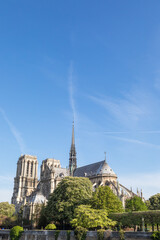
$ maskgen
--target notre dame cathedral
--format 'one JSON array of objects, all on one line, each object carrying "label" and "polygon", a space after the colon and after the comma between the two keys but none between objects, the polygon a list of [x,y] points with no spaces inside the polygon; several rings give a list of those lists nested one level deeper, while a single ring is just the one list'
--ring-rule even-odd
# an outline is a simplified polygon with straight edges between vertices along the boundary
[{"label": "notre dame cathedral", "polygon": [[13,194],[11,202],[15,205],[17,212],[23,205],[23,212],[24,218],[30,219],[35,210],[36,205],[39,204],[46,203],[50,195],[54,190],[58,184],[63,178],[67,176],[80,177],[85,177],[89,178],[92,183],[93,187],[93,191],[99,186],[109,186],[112,190],[119,198],[125,207],[125,200],[134,196],[137,195],[143,198],[142,194],[137,189],[137,194],[134,193],[119,183],[117,179],[117,176],[105,160],[101,161],[81,167],[77,167],[77,163],[75,143],[74,130],[74,124],[73,122],[72,131],[72,139],[70,151],[69,156],[69,169],[61,167],[60,160],[53,159],[49,158],[42,161],[41,169],[40,174],[40,179],[38,180],[37,170],[38,168],[38,164],[37,157],[29,155],[24,155],[20,157],[17,163],[17,169],[16,176],[14,179],[14,187]]}]

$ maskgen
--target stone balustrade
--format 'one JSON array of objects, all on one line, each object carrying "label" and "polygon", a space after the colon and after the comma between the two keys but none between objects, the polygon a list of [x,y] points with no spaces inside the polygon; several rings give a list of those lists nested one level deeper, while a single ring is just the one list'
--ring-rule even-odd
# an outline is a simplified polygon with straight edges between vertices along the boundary
[{"label": "stone balustrade", "polygon": [[[55,231],[41,230],[27,230],[29,231],[24,231],[24,232],[21,237],[20,240],[55,240]],[[128,240],[144,240],[151,239],[151,232],[125,232],[125,239]],[[113,240],[119,240],[119,233],[117,232],[112,232],[108,230],[109,231],[106,231],[104,235],[104,239]],[[0,230],[0,240],[10,240],[9,234],[9,230]],[[86,240],[97,240],[97,232],[95,231],[88,231],[87,234]],[[67,240],[67,231],[60,231],[58,238],[58,240]],[[71,231],[70,238],[70,240],[75,240],[74,233],[75,232]]]}]

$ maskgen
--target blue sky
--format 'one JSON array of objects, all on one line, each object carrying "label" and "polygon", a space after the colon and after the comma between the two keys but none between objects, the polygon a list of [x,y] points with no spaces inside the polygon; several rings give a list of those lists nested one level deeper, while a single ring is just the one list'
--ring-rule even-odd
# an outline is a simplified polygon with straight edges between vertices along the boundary
[{"label": "blue sky", "polygon": [[68,166],[68,162],[71,139],[72,121],[74,115],[75,123],[75,131],[78,166],[103,160],[105,150],[107,154],[107,161],[117,174],[120,182],[128,188],[132,187],[135,192],[137,188],[142,188],[146,198],[160,191],[160,84],[160,1],[140,0],[131,1],[125,0],[103,0],[99,1],[91,0],[62,0],[58,1],[50,0],[46,1],[38,0],[31,1],[9,0],[0,2],[0,161],[1,165],[0,172],[0,201],[10,201],[13,190],[13,179],[16,173],[16,164],[20,154],[29,154],[38,156],[39,166],[46,157],[53,157],[60,160],[63,167]]}]

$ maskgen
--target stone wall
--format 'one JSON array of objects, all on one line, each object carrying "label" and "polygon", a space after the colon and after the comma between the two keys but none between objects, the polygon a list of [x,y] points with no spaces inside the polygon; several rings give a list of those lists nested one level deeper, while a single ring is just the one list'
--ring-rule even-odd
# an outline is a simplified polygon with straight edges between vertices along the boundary
[{"label": "stone wall", "polygon": [[8,240],[9,238],[9,232],[11,231],[7,230],[0,230],[0,240]]},{"label": "stone wall", "polygon": [[[34,231],[24,231],[24,232],[21,237],[20,240],[55,240],[55,239],[54,235],[55,231],[38,231],[32,230]],[[153,233],[143,232],[125,232],[125,239],[128,240],[144,240],[151,239],[151,234]],[[109,240],[119,240],[119,234],[118,232],[114,232],[106,231],[104,237]],[[95,231],[88,231],[87,234],[86,240],[97,240],[97,232]],[[0,240],[9,240],[9,231],[5,230],[0,230]],[[60,231],[58,238],[58,240],[67,240],[67,231]],[[70,240],[75,240],[74,233],[72,230],[70,237]]]}]

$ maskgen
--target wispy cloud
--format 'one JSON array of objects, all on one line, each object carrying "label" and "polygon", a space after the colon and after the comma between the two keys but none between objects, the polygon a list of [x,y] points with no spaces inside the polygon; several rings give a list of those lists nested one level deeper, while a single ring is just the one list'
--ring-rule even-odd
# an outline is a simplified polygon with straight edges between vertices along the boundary
[{"label": "wispy cloud", "polygon": [[123,134],[128,133],[126,134],[131,133],[133,134],[134,133],[138,133],[151,134],[160,134],[160,130],[153,130],[151,131],[106,131],[103,133],[108,134]]},{"label": "wispy cloud", "polygon": [[8,125],[10,130],[12,134],[16,140],[20,148],[21,153],[24,153],[25,151],[25,145],[22,137],[20,133],[16,128],[11,122],[8,118],[5,112],[2,108],[0,108],[0,112],[3,118]]},{"label": "wispy cloud", "polygon": [[129,95],[119,99],[112,99],[108,97],[104,96],[97,96],[99,97],[94,96],[90,96],[90,99],[94,101],[96,103],[100,105],[106,109],[116,120],[124,124],[125,125],[129,125],[132,123],[136,123],[141,117],[146,115],[147,114],[147,110],[145,105],[141,102],[137,102],[137,100],[135,97],[134,101]]},{"label": "wispy cloud", "polygon": [[160,145],[158,145],[142,141],[135,139],[126,138],[122,137],[112,136],[108,136],[110,137],[117,140],[126,142],[131,143],[143,145],[147,147],[152,147],[160,149]]},{"label": "wispy cloud", "polygon": [[76,110],[75,106],[74,93],[75,89],[74,88],[73,79],[74,81],[73,73],[74,71],[73,66],[73,62],[71,61],[69,69],[69,90],[70,102],[72,110],[73,116],[74,121],[76,118]]},{"label": "wispy cloud", "polygon": [[92,101],[106,110],[106,113],[107,117],[111,117],[112,121],[115,121],[118,125],[119,123],[122,125],[128,128],[129,129],[133,128],[134,126],[138,126],[138,124],[150,119],[153,119],[154,114],[158,109],[159,101],[156,95],[155,95],[148,89],[143,89],[139,86],[136,86],[135,88],[131,90],[113,98],[113,97],[108,96],[99,94],[100,95],[92,95],[88,96]]}]

